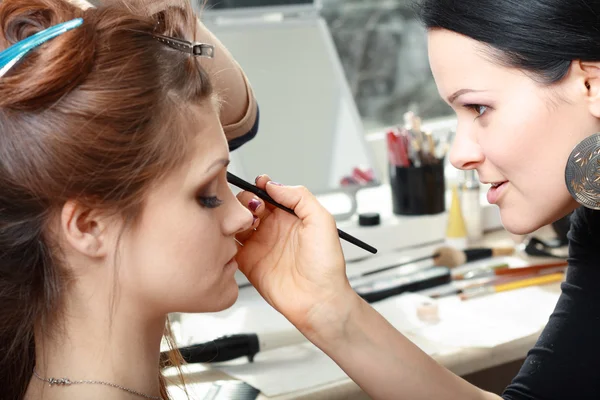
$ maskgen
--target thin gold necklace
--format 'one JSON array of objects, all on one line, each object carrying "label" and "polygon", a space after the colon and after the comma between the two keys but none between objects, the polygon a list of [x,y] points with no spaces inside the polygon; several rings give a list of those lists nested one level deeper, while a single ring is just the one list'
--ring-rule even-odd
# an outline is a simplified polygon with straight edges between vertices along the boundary
[{"label": "thin gold necklace", "polygon": [[119,389],[134,395],[148,399],[155,400],[165,400],[159,396],[152,396],[141,393],[135,390],[131,389],[112,383],[94,380],[71,380],[68,378],[44,378],[39,375],[35,369],[33,370],[34,376],[40,380],[48,383],[51,388],[53,385],[62,386],[69,386],[77,384],[90,384],[103,385]]}]

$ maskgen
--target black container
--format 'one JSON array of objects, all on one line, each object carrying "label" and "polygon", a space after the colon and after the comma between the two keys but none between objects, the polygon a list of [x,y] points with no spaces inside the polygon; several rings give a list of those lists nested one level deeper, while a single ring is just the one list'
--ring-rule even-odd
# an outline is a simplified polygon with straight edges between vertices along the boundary
[{"label": "black container", "polygon": [[399,167],[390,165],[389,170],[389,176],[392,198],[393,212],[397,215],[428,215],[441,213],[445,211],[445,188],[444,167],[442,161],[439,164],[416,167]]}]

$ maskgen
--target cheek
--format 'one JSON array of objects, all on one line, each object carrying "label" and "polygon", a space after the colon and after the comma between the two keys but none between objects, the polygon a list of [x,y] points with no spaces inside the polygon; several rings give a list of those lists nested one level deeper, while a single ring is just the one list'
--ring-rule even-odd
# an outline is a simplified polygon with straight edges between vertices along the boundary
[{"label": "cheek", "polygon": [[499,131],[494,132],[495,136],[487,140],[488,158],[512,185],[509,193],[501,204],[500,211],[504,225],[511,232],[521,234],[530,232],[557,219],[571,211],[574,203],[567,190],[564,180],[564,171],[567,159],[574,145],[580,140],[572,121],[576,119],[575,108],[565,104],[553,106],[532,96],[513,103],[497,124]]},{"label": "cheek", "polygon": [[157,271],[162,276],[178,286],[197,285],[203,285],[211,281],[221,263],[219,256],[222,251],[222,237],[218,222],[204,211],[187,213],[179,219],[175,218],[167,222],[170,226],[162,232],[159,237],[150,241],[152,259],[148,260]]},{"label": "cheek", "polygon": [[185,307],[184,304],[192,302],[203,302],[208,294],[214,298],[213,289],[217,290],[223,274],[223,244],[218,222],[203,210],[190,210],[186,212],[181,208],[172,212],[163,211],[160,217],[144,221],[138,230],[128,238],[123,247],[121,278],[125,291],[137,297],[137,301],[152,302],[158,307],[171,311]]},{"label": "cheek", "polygon": [[532,179],[542,179],[555,181],[562,178],[562,172],[569,153],[569,139],[570,133],[561,109],[555,109],[535,95],[531,94],[527,96],[515,96],[515,99],[505,103],[500,111],[496,112],[489,128],[482,134],[481,143],[487,158],[511,180],[526,176]]}]

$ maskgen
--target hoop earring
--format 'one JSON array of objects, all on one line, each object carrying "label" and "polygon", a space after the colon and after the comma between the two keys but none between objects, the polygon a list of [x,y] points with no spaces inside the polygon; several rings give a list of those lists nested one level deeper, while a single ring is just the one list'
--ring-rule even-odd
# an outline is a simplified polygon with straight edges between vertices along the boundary
[{"label": "hoop earring", "polygon": [[588,208],[595,210],[600,210],[600,133],[595,133],[582,141],[574,147],[567,161],[565,172],[565,182],[571,196],[580,204]]}]

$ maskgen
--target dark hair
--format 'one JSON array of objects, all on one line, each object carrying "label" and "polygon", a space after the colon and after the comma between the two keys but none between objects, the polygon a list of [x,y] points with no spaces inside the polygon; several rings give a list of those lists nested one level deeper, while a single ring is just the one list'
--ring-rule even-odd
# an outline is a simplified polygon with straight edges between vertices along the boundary
[{"label": "dark hair", "polygon": [[565,77],[573,60],[600,61],[600,2],[592,0],[421,0],[418,5],[418,13],[428,29],[440,28],[452,31],[469,37],[492,47],[506,65],[534,73],[536,79],[548,84],[557,82]]},{"label": "dark hair", "polygon": [[[196,20],[190,5],[166,8],[155,14],[126,2],[105,7],[82,10],[64,0],[5,0],[0,3],[0,50],[53,25],[79,17],[83,18],[83,25],[49,41],[29,54],[0,80],[0,398],[17,399],[24,395],[35,364],[34,327],[47,332],[60,321],[62,294],[69,276],[61,261],[61,252],[49,232],[54,217],[67,200],[75,199],[91,207],[118,212],[128,221],[134,221],[140,210],[146,193],[151,184],[182,163],[188,153],[186,131],[179,125],[186,108],[183,104],[195,104],[209,98],[211,87],[206,73],[192,57],[164,45],[151,37],[152,32],[193,40]],[[161,392],[167,398],[165,382],[161,375]]]}]

